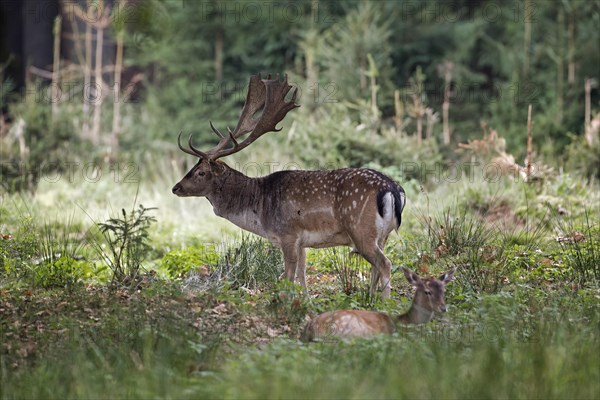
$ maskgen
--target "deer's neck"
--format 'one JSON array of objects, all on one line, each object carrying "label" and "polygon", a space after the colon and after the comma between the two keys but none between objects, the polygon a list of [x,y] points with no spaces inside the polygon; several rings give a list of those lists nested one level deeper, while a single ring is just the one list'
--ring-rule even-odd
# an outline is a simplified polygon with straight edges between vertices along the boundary
[{"label": "deer's neck", "polygon": [[410,309],[405,313],[401,315],[396,318],[397,322],[404,324],[421,324],[428,323],[434,317],[434,312],[433,312],[422,307],[413,302]]},{"label": "deer's neck", "polygon": [[262,236],[266,236],[262,222],[263,198],[260,193],[261,189],[258,179],[249,177],[237,171],[230,169],[210,194],[206,196],[213,207],[215,214],[226,219],[244,229]]}]

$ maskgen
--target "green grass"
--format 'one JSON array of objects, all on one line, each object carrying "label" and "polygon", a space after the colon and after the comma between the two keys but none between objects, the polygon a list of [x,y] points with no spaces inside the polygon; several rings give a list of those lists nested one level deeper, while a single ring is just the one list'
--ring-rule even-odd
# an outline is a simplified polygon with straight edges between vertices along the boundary
[{"label": "green grass", "polygon": [[[2,331],[3,343],[14,345],[23,339],[35,341],[37,347],[23,352],[3,349],[2,368],[2,398],[137,398],[160,397],[183,398],[574,398],[597,398],[600,393],[600,367],[597,357],[599,347],[597,290],[548,294],[528,290],[469,299],[452,308],[447,318],[425,326],[405,328],[393,336],[347,343],[302,344],[294,334],[269,335],[268,330],[282,323],[267,313],[268,293],[252,297],[256,304],[251,310],[243,305],[249,299],[237,291],[230,292],[228,301],[209,294],[185,295],[172,286],[157,285],[119,299],[102,292],[66,294],[57,292],[38,293],[25,300],[19,291],[2,292],[1,308],[22,323],[27,336],[15,337],[16,329],[3,318]],[[233,329],[236,323],[245,328],[249,317],[261,319],[266,326],[255,330]],[[213,310],[222,303],[234,319],[214,315]],[[41,312],[66,301],[59,313]]]},{"label": "green grass", "polygon": [[[176,198],[168,191],[185,171],[168,170],[165,164],[144,173],[138,184],[114,183],[111,178],[92,182],[41,181],[35,194],[1,195],[0,200],[0,384],[0,398],[495,398],[600,398],[598,255],[600,251],[598,188],[564,174],[537,188],[508,180],[489,182],[480,180],[443,184],[427,192],[412,183],[407,193],[409,201],[399,234],[390,236],[386,251],[394,266],[392,299],[385,302],[366,297],[370,267],[345,249],[308,251],[309,299],[302,297],[299,287],[278,280],[283,268],[280,251],[253,236],[242,235],[227,222],[215,216],[206,200]],[[412,290],[398,269],[401,265],[430,275],[457,266],[456,280],[446,289],[449,312],[424,326],[404,328],[393,336],[355,342],[304,344],[297,339],[306,319],[313,314],[339,308],[376,309],[399,314],[408,308]],[[138,202],[155,209],[156,222],[148,227],[150,248],[145,253],[144,272],[135,287],[107,285],[110,270],[87,240],[101,240],[97,235],[86,235],[95,222],[104,222],[122,208],[130,210],[137,192]],[[566,237],[579,231],[585,240],[557,242],[556,237]],[[487,219],[491,215],[510,218],[510,224]],[[554,212],[560,204],[567,208],[567,215]],[[188,284],[195,275],[200,285]]]}]

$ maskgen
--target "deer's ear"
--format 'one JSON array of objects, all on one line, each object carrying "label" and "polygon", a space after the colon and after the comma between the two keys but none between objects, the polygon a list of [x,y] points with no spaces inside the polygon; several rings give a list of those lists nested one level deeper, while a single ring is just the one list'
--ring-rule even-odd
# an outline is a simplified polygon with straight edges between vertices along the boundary
[{"label": "deer's ear", "polygon": [[416,273],[405,267],[402,267],[402,269],[406,278],[408,282],[414,286],[416,286],[421,283],[421,279]]},{"label": "deer's ear", "polygon": [[225,171],[225,167],[223,163],[217,160],[216,161],[210,160],[208,160],[210,168],[212,173],[217,174],[217,175],[222,173]]},{"label": "deer's ear", "polygon": [[441,275],[440,276],[438,279],[445,285],[449,283],[453,278],[454,276],[455,270],[454,268],[450,270],[449,270]]}]

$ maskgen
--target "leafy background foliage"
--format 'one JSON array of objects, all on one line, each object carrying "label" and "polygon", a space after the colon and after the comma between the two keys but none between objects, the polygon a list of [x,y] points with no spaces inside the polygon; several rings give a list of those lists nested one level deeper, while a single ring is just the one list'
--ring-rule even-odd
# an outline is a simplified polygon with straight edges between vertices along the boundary
[{"label": "leafy background foliage", "polygon": [[[459,1],[439,2],[354,1],[348,2],[296,1],[282,3],[254,19],[247,8],[260,3],[228,2],[137,1],[125,23],[119,20],[107,28],[107,38],[122,33],[125,45],[124,66],[139,72],[135,96],[119,104],[120,128],[118,152],[112,148],[110,133],[116,109],[110,96],[103,102],[99,144],[85,136],[81,76],[75,73],[76,95],[57,105],[18,94],[12,76],[2,75],[0,145],[0,398],[76,397],[276,398],[297,397],[469,397],[600,398],[598,352],[600,221],[598,132],[589,140],[584,118],[584,79],[598,77],[599,1],[530,2]],[[384,302],[368,295],[370,266],[344,248],[307,251],[309,295],[282,279],[282,254],[267,241],[244,233],[216,216],[207,200],[175,198],[170,189],[194,162],[176,148],[177,133],[193,133],[196,146],[208,148],[216,142],[207,121],[222,129],[234,125],[244,99],[249,74],[286,73],[302,94],[299,107],[280,125],[284,128],[226,161],[251,176],[292,168],[370,167],[382,171],[403,184],[408,200],[399,234],[391,236],[385,251],[394,265],[392,298]],[[401,265],[428,276],[456,267],[456,279],[447,289],[448,313],[421,327],[401,327],[394,336],[347,343],[301,344],[297,339],[306,320],[316,313],[343,308],[378,310],[396,314],[407,310],[413,290],[401,274]],[[450,143],[443,142],[444,68],[453,65],[449,107]],[[533,104],[533,178],[522,175],[527,149],[527,104]],[[599,91],[591,88],[591,118],[597,118]],[[77,70],[77,62],[64,59],[60,64],[63,71]],[[285,4],[296,12],[285,14]]]}]

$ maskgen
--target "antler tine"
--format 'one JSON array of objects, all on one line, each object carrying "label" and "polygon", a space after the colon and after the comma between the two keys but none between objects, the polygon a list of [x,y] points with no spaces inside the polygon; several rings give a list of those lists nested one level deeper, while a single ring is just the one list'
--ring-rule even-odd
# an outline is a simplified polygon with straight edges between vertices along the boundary
[{"label": "antler tine", "polygon": [[[178,136],[178,145],[181,150],[186,153],[200,158],[205,158],[206,154],[192,147],[192,150],[184,148],[181,144],[180,140],[181,138],[182,132],[180,132]],[[189,142],[191,144],[192,135],[190,133]]]},{"label": "antler tine", "polygon": [[235,136],[234,132],[228,127],[227,126],[228,133],[229,131],[230,137],[231,139],[234,144],[234,146],[238,146],[238,143]]},{"label": "antler tine", "polygon": [[193,151],[197,157],[204,158],[208,158],[208,154],[204,152],[201,151],[193,146],[192,141],[192,135],[191,133],[188,140],[188,144],[192,152]]},{"label": "antler tine", "polygon": [[224,138],[224,136],[212,123],[212,121],[209,121],[210,126],[214,133],[217,134],[220,138]]}]

